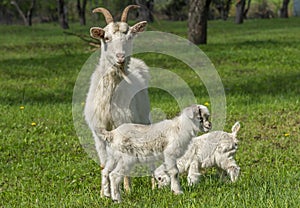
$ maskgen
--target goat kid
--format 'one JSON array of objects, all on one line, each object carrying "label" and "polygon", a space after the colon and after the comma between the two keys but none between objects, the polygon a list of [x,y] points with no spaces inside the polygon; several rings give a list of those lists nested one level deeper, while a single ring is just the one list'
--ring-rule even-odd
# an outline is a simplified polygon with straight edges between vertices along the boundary
[{"label": "goat kid", "polygon": [[[222,178],[226,173],[230,176],[231,181],[234,182],[237,180],[240,171],[240,167],[236,163],[234,156],[237,150],[237,142],[238,144],[237,134],[240,128],[239,122],[236,122],[232,128],[232,132],[228,133],[223,131],[216,131],[208,133],[192,139],[191,143],[189,145],[187,150],[183,156],[177,160],[177,166],[180,173],[188,172],[187,180],[190,186],[198,183],[199,177],[201,175],[199,171],[200,168],[208,168],[214,166],[216,166],[221,174]],[[159,166],[154,172],[154,177],[158,183],[158,187],[167,186],[170,182],[170,178],[167,172],[164,168],[164,166]],[[153,183],[151,187],[156,187]]]},{"label": "goat kid", "polygon": [[209,111],[204,105],[192,105],[192,106],[185,108],[179,116],[171,120],[165,120],[151,125],[131,124],[124,124],[109,132],[103,129],[98,129],[100,130],[96,133],[101,135],[107,143],[108,160],[104,169],[102,172],[102,187],[104,187],[104,195],[111,198],[116,201],[120,202],[121,200],[119,186],[122,179],[125,175],[129,175],[131,168],[138,163],[146,163],[144,162],[163,160],[163,166],[170,177],[171,185],[171,190],[176,194],[180,194],[182,193],[178,176],[178,169],[175,160],[183,155],[190,141],[199,131],[206,132],[211,129],[211,124],[209,120]]}]

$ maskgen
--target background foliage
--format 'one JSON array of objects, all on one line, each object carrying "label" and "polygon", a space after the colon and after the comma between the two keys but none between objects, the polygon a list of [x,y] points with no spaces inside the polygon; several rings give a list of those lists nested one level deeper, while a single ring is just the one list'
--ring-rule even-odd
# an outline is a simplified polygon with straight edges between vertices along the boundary
[{"label": "background foliage", "polygon": [[[153,12],[155,20],[167,19],[170,20],[186,20],[188,16],[188,10],[189,0],[152,0],[154,3],[154,10]],[[118,17],[120,13],[127,5],[132,4],[143,3],[151,0],[87,0],[86,13],[87,19],[91,21],[98,21],[98,16],[91,13],[92,9],[99,6],[108,8],[112,13]],[[250,18],[270,18],[277,17],[282,4],[282,0],[252,0],[251,3],[250,9],[247,16]],[[47,1],[49,0],[39,0],[35,2],[33,14],[33,23],[48,22],[54,22],[58,21],[57,0]],[[0,3],[0,24],[13,24],[17,23],[21,24],[22,20],[20,16],[13,5],[9,4],[11,0],[2,0]],[[66,5],[69,22],[78,22],[79,20],[77,8],[77,1],[64,0]],[[221,15],[218,11],[218,7],[225,4],[226,0],[213,0],[210,9],[210,19],[220,19]],[[30,6],[32,0],[16,0],[25,15]],[[235,1],[231,1],[230,17],[235,15]],[[293,1],[289,5],[289,14],[292,15]],[[266,12],[270,13],[271,15],[265,15]],[[138,14],[134,13],[133,12],[132,17]]]}]

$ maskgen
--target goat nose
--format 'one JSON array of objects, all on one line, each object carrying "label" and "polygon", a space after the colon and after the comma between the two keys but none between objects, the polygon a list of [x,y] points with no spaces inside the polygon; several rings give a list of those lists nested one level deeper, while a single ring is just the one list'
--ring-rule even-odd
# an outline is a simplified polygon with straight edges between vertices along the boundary
[{"label": "goat nose", "polygon": [[125,58],[125,53],[117,53],[116,56],[119,62],[124,62]]}]

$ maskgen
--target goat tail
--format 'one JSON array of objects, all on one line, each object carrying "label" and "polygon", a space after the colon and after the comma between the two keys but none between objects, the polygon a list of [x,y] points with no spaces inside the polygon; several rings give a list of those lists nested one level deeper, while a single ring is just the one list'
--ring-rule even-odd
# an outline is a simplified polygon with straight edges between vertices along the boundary
[{"label": "goat tail", "polygon": [[111,132],[106,130],[107,129],[101,128],[97,129],[96,128],[95,132],[98,138],[105,141],[110,142],[113,140],[113,137]]}]

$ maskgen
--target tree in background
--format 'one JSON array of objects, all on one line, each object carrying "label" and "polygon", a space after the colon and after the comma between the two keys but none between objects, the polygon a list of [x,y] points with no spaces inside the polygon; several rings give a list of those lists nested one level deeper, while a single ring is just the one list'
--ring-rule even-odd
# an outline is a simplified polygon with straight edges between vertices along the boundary
[{"label": "tree in background", "polygon": [[300,0],[294,0],[293,5],[293,15],[297,17],[300,17]]},{"label": "tree in background", "polygon": [[[32,25],[32,17],[33,11],[35,4],[35,0],[31,0],[30,4],[26,13],[26,16],[23,12],[19,6],[18,2],[14,0],[12,0],[11,3],[17,10],[19,14],[22,18],[24,22],[25,25],[30,26]],[[24,4],[24,1],[23,2]]]},{"label": "tree in background", "polygon": [[280,17],[283,18],[288,18],[288,5],[290,1],[291,0],[283,0],[282,6],[280,10]]},{"label": "tree in background", "polygon": [[188,8],[189,0],[162,0],[158,1],[155,1],[155,9],[161,14],[164,16],[166,16],[169,20],[178,21],[186,20],[188,17]]},{"label": "tree in background", "polygon": [[231,6],[232,0],[212,0],[212,2],[215,7],[218,11],[220,16],[223,20],[227,20]]},{"label": "tree in background", "polygon": [[87,0],[83,0],[81,5],[81,1],[79,0],[77,0],[77,9],[80,21],[80,25],[86,25],[86,18],[85,14],[87,2]]},{"label": "tree in background", "polygon": [[65,29],[69,29],[68,21],[67,16],[67,8],[65,4],[64,0],[57,0],[59,22],[62,28]]},{"label": "tree in background", "polygon": [[135,3],[140,6],[139,10],[138,11],[138,17],[140,21],[142,21],[153,22],[154,20],[153,16],[154,4],[154,0],[135,0]]},{"label": "tree in background", "polygon": [[244,0],[237,0],[236,7],[235,23],[238,24],[242,24],[244,19],[245,3],[247,2]]},{"label": "tree in background", "polygon": [[249,11],[251,2],[251,0],[248,0],[247,3],[247,7],[245,8],[243,13],[244,19],[247,19],[247,15]]},{"label": "tree in background", "polygon": [[190,0],[189,10],[188,17],[188,39],[195,44],[206,44],[207,42],[207,24],[209,12],[209,8],[210,6],[211,0]]}]

